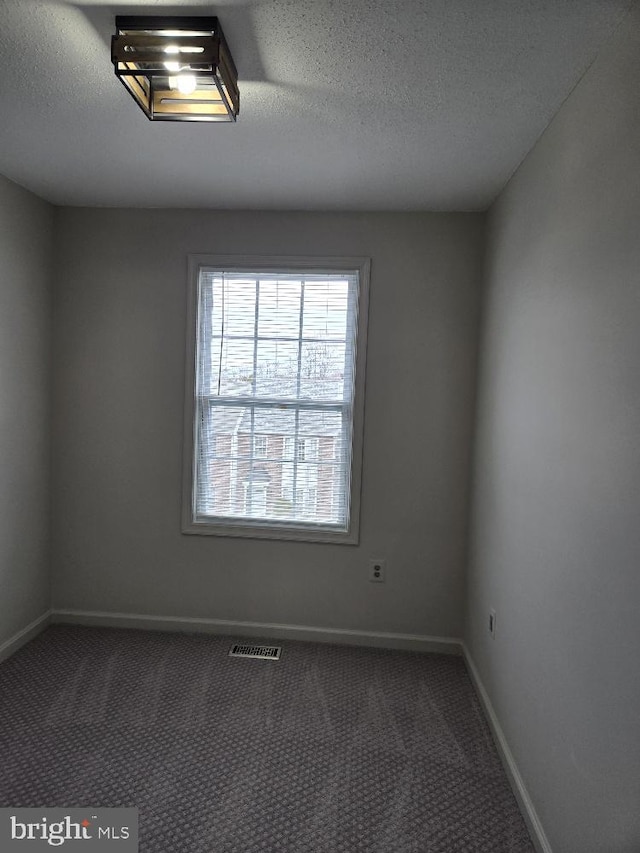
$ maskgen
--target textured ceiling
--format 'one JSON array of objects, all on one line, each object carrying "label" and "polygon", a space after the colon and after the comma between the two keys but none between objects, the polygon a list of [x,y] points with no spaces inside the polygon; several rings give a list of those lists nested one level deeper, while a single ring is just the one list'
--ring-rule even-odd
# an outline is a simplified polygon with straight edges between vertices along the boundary
[{"label": "textured ceiling", "polygon": [[[474,210],[487,208],[629,9],[629,0],[255,0],[224,0],[215,6],[192,4],[103,5],[89,1],[82,5],[46,0],[0,0],[0,172],[55,204],[80,205],[342,210]],[[116,14],[218,14],[239,71],[241,110],[237,124],[149,123],[112,72],[109,44]]]}]

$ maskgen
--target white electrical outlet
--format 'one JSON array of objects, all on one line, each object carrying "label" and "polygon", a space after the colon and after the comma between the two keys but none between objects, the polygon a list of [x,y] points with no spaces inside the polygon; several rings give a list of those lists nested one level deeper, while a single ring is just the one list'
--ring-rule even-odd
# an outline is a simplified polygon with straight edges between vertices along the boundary
[{"label": "white electrical outlet", "polygon": [[385,577],[386,561],[382,559],[371,559],[369,562],[369,582],[378,582],[380,583],[385,582]]},{"label": "white electrical outlet", "polygon": [[494,609],[491,609],[489,612],[488,626],[489,632],[492,638],[495,639],[496,631],[496,613]]}]

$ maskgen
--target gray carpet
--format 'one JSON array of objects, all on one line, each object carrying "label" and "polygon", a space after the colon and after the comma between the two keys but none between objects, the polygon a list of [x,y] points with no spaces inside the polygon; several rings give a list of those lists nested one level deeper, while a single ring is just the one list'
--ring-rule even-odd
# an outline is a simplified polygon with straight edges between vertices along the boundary
[{"label": "gray carpet", "polygon": [[506,780],[461,658],[284,641],[280,662],[228,658],[231,638],[53,626],[0,666],[0,806],[138,806],[140,813],[140,853],[437,853],[532,853],[533,847]]}]

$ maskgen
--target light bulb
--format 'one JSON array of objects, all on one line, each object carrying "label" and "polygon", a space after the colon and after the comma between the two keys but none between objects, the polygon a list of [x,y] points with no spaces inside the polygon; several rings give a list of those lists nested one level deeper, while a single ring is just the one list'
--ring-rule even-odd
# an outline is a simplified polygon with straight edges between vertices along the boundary
[{"label": "light bulb", "polygon": [[[167,61],[163,63],[167,70],[171,72],[178,72],[180,69],[180,63],[176,61]],[[175,45],[170,45],[164,48],[164,52],[171,55],[179,53],[179,47]]]},{"label": "light bulb", "polygon": [[193,75],[182,75],[177,78],[177,87],[179,92],[185,95],[190,95],[196,90],[196,77]]}]

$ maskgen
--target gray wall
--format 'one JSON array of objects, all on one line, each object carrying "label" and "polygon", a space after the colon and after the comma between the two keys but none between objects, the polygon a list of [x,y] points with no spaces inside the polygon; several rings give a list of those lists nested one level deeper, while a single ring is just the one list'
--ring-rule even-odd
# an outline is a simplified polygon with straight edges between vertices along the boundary
[{"label": "gray wall", "polygon": [[49,608],[50,412],[50,278],[52,243],[53,208],[0,175],[0,644],[38,618]]},{"label": "gray wall", "polygon": [[[635,10],[577,87],[491,211],[479,403],[467,641],[555,853],[634,853],[640,849],[640,134],[640,6]],[[497,639],[490,640],[486,625],[489,607],[497,608]]]},{"label": "gray wall", "polygon": [[[472,414],[479,298],[478,273],[484,219],[479,215],[353,215],[63,209],[59,211],[54,309],[54,430],[53,599],[57,608],[203,617],[461,637]],[[372,264],[360,547],[180,535],[186,289],[186,257],[189,252],[371,256]],[[386,584],[369,584],[366,578],[369,557],[388,559]]]}]

